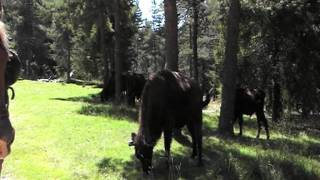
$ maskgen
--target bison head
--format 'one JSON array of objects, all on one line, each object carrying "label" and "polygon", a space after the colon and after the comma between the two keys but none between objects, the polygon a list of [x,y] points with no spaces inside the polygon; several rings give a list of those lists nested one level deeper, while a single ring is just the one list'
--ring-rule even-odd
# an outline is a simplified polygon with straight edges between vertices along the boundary
[{"label": "bison head", "polygon": [[134,133],[132,133],[131,136],[131,141],[129,142],[129,146],[134,146],[135,148],[135,155],[137,159],[139,159],[142,165],[143,171],[144,173],[149,174],[152,168],[152,163],[153,147],[155,147],[151,144],[147,143],[147,141],[142,136],[138,136]]}]

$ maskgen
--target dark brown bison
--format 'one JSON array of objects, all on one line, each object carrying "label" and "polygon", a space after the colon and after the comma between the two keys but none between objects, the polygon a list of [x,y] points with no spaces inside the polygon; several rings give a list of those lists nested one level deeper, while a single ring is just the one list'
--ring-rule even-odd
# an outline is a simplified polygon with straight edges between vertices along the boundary
[{"label": "dark brown bison", "polygon": [[243,118],[243,114],[252,116],[255,113],[257,117],[258,127],[257,139],[258,137],[259,139],[261,127],[262,123],[265,128],[266,134],[268,140],[270,138],[267,119],[266,118],[264,114],[264,103],[265,93],[261,90],[255,89],[241,88],[237,88],[236,92],[235,103],[235,117],[234,124],[238,119],[240,131],[238,135],[242,135]]},{"label": "dark brown bison", "polygon": [[143,89],[144,86],[146,82],[146,80],[143,74],[131,73],[126,75],[125,88],[126,92],[127,102],[129,105],[134,106],[135,104],[135,99],[140,99]]},{"label": "dark brown bison", "polygon": [[153,150],[163,131],[164,137],[164,146],[167,158],[170,158],[170,145],[171,145],[173,129],[178,129],[186,125],[192,137],[193,151],[191,157],[193,158],[198,156],[198,164],[202,165],[202,108],[208,104],[211,98],[207,96],[206,100],[203,102],[202,97],[202,93],[199,86],[194,82],[177,72],[173,72],[164,70],[150,77],[143,90],[140,109],[139,126],[138,134],[132,133],[131,141],[128,146],[135,146],[135,156],[141,161],[143,170],[147,175],[150,171],[152,162]]},{"label": "dark brown bison", "polygon": [[[121,94],[125,96],[126,100],[129,105],[135,105],[135,99],[140,99],[143,88],[146,81],[143,75],[144,74],[130,73],[122,73],[121,76],[122,85],[121,88]],[[103,89],[100,93],[100,97],[102,102],[108,101],[113,99],[115,96],[115,81],[114,72],[106,83],[105,81],[105,83]]]},{"label": "dark brown bison", "polygon": [[16,52],[9,50],[9,61],[7,63],[6,67],[5,76],[6,86],[10,86],[14,84],[17,81],[20,74],[21,68],[21,62]]},{"label": "dark brown bison", "polygon": [[[1,175],[2,165],[4,159],[10,152],[11,144],[14,142],[15,132],[10,121],[9,116],[8,108],[9,104],[9,99],[7,91],[10,88],[14,94],[13,89],[9,86],[17,81],[20,70],[20,62],[17,55],[10,51],[10,54],[7,53],[7,49],[1,43],[0,48],[0,66],[2,67],[0,71],[1,80],[0,99],[0,157],[0,173]],[[1,35],[4,35],[3,29],[0,28]],[[8,57],[9,54],[9,61],[6,60]],[[4,39],[1,36],[0,39]]]}]

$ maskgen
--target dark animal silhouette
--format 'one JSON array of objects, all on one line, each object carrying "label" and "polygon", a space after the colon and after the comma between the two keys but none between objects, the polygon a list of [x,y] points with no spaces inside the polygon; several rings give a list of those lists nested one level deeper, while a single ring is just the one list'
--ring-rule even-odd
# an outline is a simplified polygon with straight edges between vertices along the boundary
[{"label": "dark animal silhouette", "polygon": [[[122,73],[121,76],[122,83],[121,90],[121,94],[123,94],[126,98],[127,103],[132,106],[135,105],[135,99],[140,99],[143,88],[146,81],[143,75],[144,74],[130,73]],[[114,98],[115,96],[115,79],[114,74],[113,72],[111,76],[109,79],[105,84],[102,91],[100,93],[100,97],[102,102],[108,101]]]},{"label": "dark animal silhouette", "polygon": [[15,92],[13,88],[10,86],[13,85],[18,79],[20,74],[21,68],[21,62],[17,54],[17,53],[12,50],[9,50],[9,60],[7,63],[5,73],[5,84],[6,88],[5,97],[5,103],[7,110],[9,107],[9,101],[8,90],[10,89],[12,93],[11,100],[13,100],[15,96]]},{"label": "dark animal silhouette", "polygon": [[10,50],[9,51],[9,61],[7,62],[5,74],[6,86],[8,86],[8,87],[12,85],[17,81],[20,74],[21,68],[21,62],[18,56],[14,51]]},{"label": "dark animal silhouette", "polygon": [[241,88],[237,88],[236,92],[235,101],[235,117],[234,124],[238,119],[240,131],[238,135],[242,135],[243,118],[243,114],[252,116],[255,113],[257,117],[258,129],[257,138],[259,138],[260,134],[261,127],[262,123],[265,128],[266,134],[268,140],[270,138],[267,119],[266,118],[264,114],[264,103],[265,93],[261,90],[255,89]]},{"label": "dark animal silhouette", "polygon": [[131,73],[132,74],[127,74],[125,84],[126,82],[125,86],[127,101],[129,105],[134,106],[135,104],[135,99],[140,99],[143,89],[144,86],[146,82],[145,76],[144,78],[143,74]]},{"label": "dark animal silhouette", "polygon": [[[14,91],[12,87],[9,87],[17,81],[20,72],[21,64],[17,54],[10,50],[9,53],[9,61],[7,62],[5,72],[0,72],[2,73],[6,76],[4,77],[5,83],[4,81],[5,90],[4,99],[0,99],[1,103],[0,105],[5,107],[0,107],[0,141],[1,153],[3,156],[7,156],[10,152],[11,150],[11,146],[14,140],[15,136],[15,132],[14,128],[13,128],[9,118],[9,111],[8,113],[9,102],[8,89],[12,89],[12,100],[14,97]],[[0,174],[2,169],[2,164],[4,160],[5,159],[1,159],[0,162]],[[6,49],[1,45],[0,44],[0,48],[6,51]]]},{"label": "dark animal silhouette", "polygon": [[[115,75],[113,72],[110,77],[104,83],[102,91],[100,93],[101,102],[103,102],[111,100],[115,97]],[[125,78],[123,74],[121,76],[121,81],[124,82]],[[121,89],[122,92],[125,91],[125,86],[122,86]]]},{"label": "dark animal silhouette", "polygon": [[165,70],[166,71],[161,71],[149,78],[143,90],[141,102],[139,121],[139,127],[138,134],[132,133],[131,141],[128,146],[135,146],[135,156],[141,161],[143,170],[147,175],[151,170],[152,158],[153,154],[153,150],[163,131],[164,135],[164,144],[167,158],[170,158],[170,149],[172,138],[173,129],[178,129],[186,125],[192,137],[192,145],[193,147],[192,158],[198,156],[198,165],[202,165],[202,108],[208,104],[211,98],[207,96],[205,101],[202,100],[202,93],[198,84],[197,84],[179,73]]}]

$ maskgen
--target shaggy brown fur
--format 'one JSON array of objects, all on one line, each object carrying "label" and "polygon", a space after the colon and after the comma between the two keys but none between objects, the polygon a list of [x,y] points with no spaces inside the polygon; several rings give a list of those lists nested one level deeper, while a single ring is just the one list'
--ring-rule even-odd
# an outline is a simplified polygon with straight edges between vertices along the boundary
[{"label": "shaggy brown fur", "polygon": [[9,113],[7,108],[6,99],[8,98],[6,93],[8,85],[6,82],[5,74],[8,60],[9,60],[8,47],[5,28],[4,29],[4,25],[0,20],[0,160],[0,174],[1,172],[2,164],[3,160],[10,152],[10,148],[12,143],[14,139],[14,130],[10,122],[9,117]]},{"label": "shaggy brown fur", "polygon": [[210,97],[207,97],[205,102],[202,101],[202,93],[199,86],[189,79],[177,72],[173,72],[165,70],[158,73],[150,77],[143,90],[139,121],[140,126],[138,132],[138,134],[132,133],[132,141],[129,145],[135,146],[135,156],[141,161],[144,173],[148,173],[151,169],[153,149],[163,132],[164,136],[164,142],[166,154],[169,159],[170,156],[170,147],[172,139],[172,133],[173,129],[178,129],[186,125],[192,137],[193,150],[192,157],[198,156],[198,164],[202,165],[202,108],[208,104]]},{"label": "shaggy brown fur", "polygon": [[240,130],[239,135],[242,135],[243,114],[252,116],[255,113],[257,117],[258,127],[257,139],[258,137],[259,139],[261,127],[261,123],[263,123],[267,136],[267,140],[270,137],[269,132],[267,119],[265,118],[264,111],[264,102],[265,94],[262,90],[243,88],[239,88],[236,90],[235,109],[235,118],[234,123],[238,118],[239,126]]},{"label": "shaggy brown fur", "polygon": [[[135,104],[135,99],[140,99],[144,85],[146,81],[143,75],[144,74],[130,73],[122,73],[121,76],[122,85],[121,89],[121,93],[125,95],[128,105],[134,106]],[[100,94],[100,97],[102,102],[107,101],[114,98],[115,94],[115,89],[114,72],[109,79],[109,80],[105,82],[103,89]]]}]

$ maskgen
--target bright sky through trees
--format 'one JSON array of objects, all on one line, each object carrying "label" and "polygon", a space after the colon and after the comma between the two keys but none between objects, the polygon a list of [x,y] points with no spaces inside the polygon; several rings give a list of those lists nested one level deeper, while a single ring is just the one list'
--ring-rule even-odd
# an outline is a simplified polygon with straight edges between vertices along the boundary
[{"label": "bright sky through trees", "polygon": [[[150,22],[152,19],[152,1],[154,0],[139,0],[139,6],[142,12],[142,18],[144,19],[148,19]],[[160,0],[155,0],[158,5],[161,1],[162,0]]]}]

